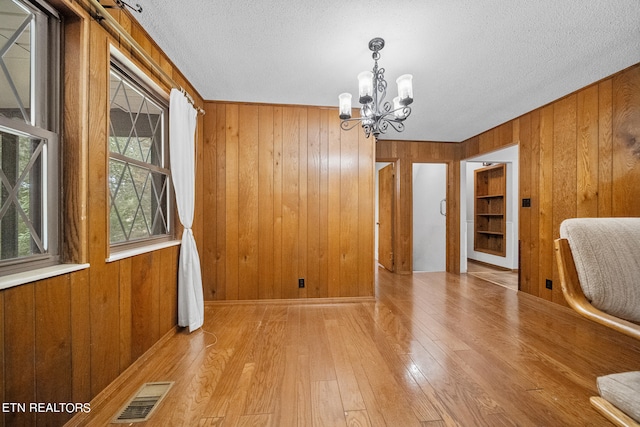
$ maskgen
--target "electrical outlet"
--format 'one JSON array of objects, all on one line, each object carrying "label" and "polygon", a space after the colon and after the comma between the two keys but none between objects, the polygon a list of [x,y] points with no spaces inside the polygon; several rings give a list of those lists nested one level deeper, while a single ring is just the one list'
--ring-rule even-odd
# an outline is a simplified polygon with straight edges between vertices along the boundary
[{"label": "electrical outlet", "polygon": [[523,198],[522,201],[522,207],[531,207],[531,199],[529,198]]},{"label": "electrical outlet", "polygon": [[305,286],[305,282],[304,278],[299,278],[298,283],[299,288],[304,288]]},{"label": "electrical outlet", "polygon": [[548,279],[546,279],[546,281],[545,285],[546,289],[552,290],[552,280]]}]

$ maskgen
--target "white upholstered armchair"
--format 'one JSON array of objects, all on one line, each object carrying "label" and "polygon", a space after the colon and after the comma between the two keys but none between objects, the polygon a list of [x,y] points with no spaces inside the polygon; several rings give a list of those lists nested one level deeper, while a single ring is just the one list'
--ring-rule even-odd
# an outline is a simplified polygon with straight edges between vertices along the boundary
[{"label": "white upholstered armchair", "polygon": [[[563,221],[560,228],[560,239],[556,240],[555,247],[563,294],[572,308],[589,319],[640,340],[640,218],[576,218]],[[617,426],[640,426],[640,370],[603,376],[597,379],[597,385],[600,395],[590,399],[593,406]]]}]

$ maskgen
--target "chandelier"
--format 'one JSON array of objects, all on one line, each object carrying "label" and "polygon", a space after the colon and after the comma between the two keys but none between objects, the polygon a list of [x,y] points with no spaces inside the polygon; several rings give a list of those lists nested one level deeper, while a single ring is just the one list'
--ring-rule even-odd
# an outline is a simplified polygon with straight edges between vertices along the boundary
[{"label": "chandelier", "polygon": [[348,93],[339,94],[339,116],[341,120],[341,129],[349,130],[361,124],[367,138],[372,134],[376,140],[380,134],[384,134],[390,126],[398,132],[404,131],[404,121],[411,113],[410,105],[413,101],[412,75],[406,74],[399,77],[396,81],[398,88],[398,96],[391,101],[384,101],[387,89],[387,83],[384,77],[385,68],[378,68],[378,60],[385,43],[382,38],[374,38],[369,43],[369,49],[373,52],[372,57],[375,63],[372,71],[364,71],[358,75],[359,89],[360,117],[351,118],[352,107],[351,103],[352,95]]}]

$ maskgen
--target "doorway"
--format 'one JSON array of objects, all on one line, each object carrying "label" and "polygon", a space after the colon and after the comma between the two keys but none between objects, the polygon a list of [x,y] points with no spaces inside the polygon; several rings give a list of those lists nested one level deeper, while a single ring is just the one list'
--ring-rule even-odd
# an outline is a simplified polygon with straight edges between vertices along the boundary
[{"label": "doorway", "polygon": [[446,201],[447,179],[447,165],[442,163],[413,163],[412,167],[413,183],[412,189],[413,199],[413,271],[430,272],[439,272],[446,271]]},{"label": "doorway", "polygon": [[[460,203],[460,272],[465,274],[468,270],[468,260],[476,261],[486,265],[495,266],[501,269],[514,271],[519,268],[518,264],[519,186],[519,145],[515,145],[461,161],[460,174],[461,174]],[[506,245],[505,256],[500,256],[474,251],[474,170],[496,163],[504,163],[506,167],[506,201],[505,206],[506,236]]]},{"label": "doorway", "polygon": [[386,269],[392,272],[394,271],[393,242],[394,212],[394,193],[395,167],[394,163],[388,162],[376,162],[375,201],[375,251],[377,263],[381,265]]}]

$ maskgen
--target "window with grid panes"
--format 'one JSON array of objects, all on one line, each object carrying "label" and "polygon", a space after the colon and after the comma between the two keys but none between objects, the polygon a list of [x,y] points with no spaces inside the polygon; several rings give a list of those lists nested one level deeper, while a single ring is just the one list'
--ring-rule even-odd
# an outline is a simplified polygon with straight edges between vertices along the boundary
[{"label": "window with grid panes", "polygon": [[4,275],[51,265],[58,263],[58,231],[59,167],[58,143],[60,100],[60,22],[57,13],[44,1],[0,0],[0,275]]},{"label": "window with grid panes", "polygon": [[113,62],[111,66],[110,80],[109,141],[109,170],[108,183],[110,199],[109,221],[110,243],[114,250],[147,244],[156,240],[168,240],[172,234],[170,206],[172,202],[168,158],[168,104],[143,83],[136,79],[134,74],[119,63]]}]

